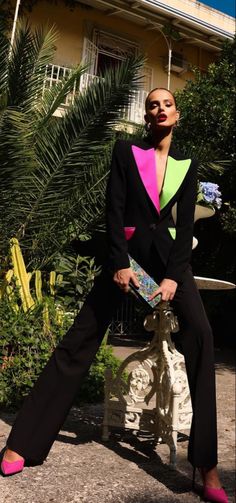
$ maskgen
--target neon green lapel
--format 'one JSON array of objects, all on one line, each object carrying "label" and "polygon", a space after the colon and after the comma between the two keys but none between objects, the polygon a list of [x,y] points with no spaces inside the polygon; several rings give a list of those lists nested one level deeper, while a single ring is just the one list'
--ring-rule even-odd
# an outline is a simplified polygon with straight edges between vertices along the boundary
[{"label": "neon green lapel", "polygon": [[184,179],[186,175],[191,163],[191,159],[177,160],[170,156],[168,156],[166,171],[164,183],[162,191],[160,197],[160,208],[163,209],[169,202],[176,193]]}]

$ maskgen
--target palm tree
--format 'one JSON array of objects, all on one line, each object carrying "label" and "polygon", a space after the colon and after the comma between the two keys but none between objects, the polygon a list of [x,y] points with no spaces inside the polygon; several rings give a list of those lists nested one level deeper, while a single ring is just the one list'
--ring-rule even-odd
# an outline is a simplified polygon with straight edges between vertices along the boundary
[{"label": "palm tree", "polygon": [[[106,71],[102,79],[93,82],[84,94],[78,91],[80,77],[86,69],[81,65],[73,69],[68,77],[49,89],[45,89],[45,68],[53,59],[57,34],[54,28],[38,28],[33,33],[26,21],[19,25],[13,46],[10,51],[9,42],[1,32],[0,37],[0,55],[2,63],[0,70],[0,172],[1,194],[0,206],[1,220],[0,229],[2,248],[2,253],[6,253],[12,235],[19,239],[28,265],[40,267],[48,261],[70,238],[72,222],[76,222],[77,232],[84,234],[101,221],[105,183],[116,128],[122,116],[122,111],[129,103],[139,84],[139,73],[143,63],[142,57],[131,58],[120,65],[115,71]],[[70,91],[77,89],[74,99],[61,118],[57,118],[53,115]]]}]

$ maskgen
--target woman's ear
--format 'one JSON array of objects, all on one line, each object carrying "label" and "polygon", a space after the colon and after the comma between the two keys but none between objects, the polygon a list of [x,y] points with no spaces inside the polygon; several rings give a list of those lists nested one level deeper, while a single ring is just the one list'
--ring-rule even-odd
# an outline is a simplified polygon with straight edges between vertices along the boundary
[{"label": "woman's ear", "polygon": [[178,122],[180,118],[180,111],[178,110],[176,110],[176,121]]}]

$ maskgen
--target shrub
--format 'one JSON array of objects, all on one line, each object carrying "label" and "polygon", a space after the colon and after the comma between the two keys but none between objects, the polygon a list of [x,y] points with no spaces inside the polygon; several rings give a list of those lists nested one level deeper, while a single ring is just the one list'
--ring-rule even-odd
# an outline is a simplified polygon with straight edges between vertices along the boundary
[{"label": "shrub", "polygon": [[[56,307],[52,299],[47,299],[48,313],[49,324],[45,324],[45,305],[41,304],[26,313],[19,309],[17,312],[12,308],[12,304],[6,295],[0,303],[0,404],[5,407],[13,409],[18,408],[25,397],[33,386],[38,376],[47,362],[53,350],[71,324],[71,317],[64,315],[62,326],[56,323],[57,318]],[[105,368],[109,366],[114,371],[118,368],[120,361],[116,359],[112,353],[112,348],[107,346],[103,343],[95,358],[94,362],[88,374],[83,383],[79,394],[77,400],[89,402],[100,401],[103,397],[104,375]]]},{"label": "shrub", "polygon": [[16,312],[12,306],[12,302],[5,296],[0,303],[0,366],[1,370],[0,379],[0,402],[6,406],[17,407],[33,385],[37,377],[43,368],[56,344],[61,338],[69,323],[65,315],[62,325],[56,324],[56,308],[53,302],[48,300],[47,304],[50,324],[45,324],[45,304],[40,304],[30,311],[26,313],[20,308]]},{"label": "shrub", "polygon": [[119,367],[121,363],[119,359],[114,356],[112,347],[103,343],[100,348],[90,369],[89,373],[83,382],[77,397],[76,398],[76,403],[80,402],[93,402],[95,403],[104,400],[104,390],[105,372],[106,368],[110,368],[114,375]]},{"label": "shrub", "polygon": [[58,254],[57,259],[53,265],[55,268],[56,272],[63,275],[60,285],[57,286],[56,295],[66,309],[74,310],[82,305],[93,285],[95,277],[99,274],[100,268],[95,265],[95,258],[87,256],[82,256],[76,253],[65,253],[62,255]]}]

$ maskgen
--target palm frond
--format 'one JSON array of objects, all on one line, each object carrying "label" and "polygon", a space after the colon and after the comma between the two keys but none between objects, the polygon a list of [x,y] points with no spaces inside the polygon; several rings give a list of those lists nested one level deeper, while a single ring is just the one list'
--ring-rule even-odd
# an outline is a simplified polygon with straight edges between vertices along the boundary
[{"label": "palm frond", "polygon": [[208,180],[210,176],[211,177],[217,177],[225,172],[226,169],[230,168],[232,161],[230,160],[224,160],[204,161],[204,160],[199,162],[199,173],[203,178]]},{"label": "palm frond", "polygon": [[7,85],[8,65],[9,43],[9,42],[7,38],[4,34],[2,30],[0,24],[0,59],[1,63],[0,68],[0,112],[6,105],[6,93]]},{"label": "palm frond", "polygon": [[[113,141],[106,144],[101,155],[93,157],[93,165],[87,166],[87,170],[82,184],[72,184],[68,197],[60,198],[57,203],[57,211],[51,213],[51,217],[49,220],[47,206],[51,202],[47,199],[46,205],[40,204],[37,212],[38,216],[37,221],[35,221],[34,213],[29,214],[29,202],[26,195],[22,209],[22,215],[25,210],[26,226],[22,225],[19,230],[19,237],[23,238],[22,245],[27,252],[32,267],[43,267],[53,255],[63,247],[64,243],[71,240],[71,224],[75,228],[78,235],[85,234],[92,231],[104,222],[104,201],[107,175],[109,170]],[[46,180],[41,181],[42,187]],[[10,227],[13,228],[13,222]]]},{"label": "palm frond", "polygon": [[36,126],[35,129],[38,133],[44,125],[48,126],[48,122],[59,107],[61,107],[68,93],[75,93],[78,87],[80,79],[82,75],[86,70],[86,66],[80,65],[71,70],[70,75],[63,78],[56,85],[49,88],[45,88],[42,96],[40,101],[37,106],[36,110],[38,118],[36,116],[35,122]]},{"label": "palm frond", "polygon": [[195,158],[198,160],[199,164],[198,170],[199,174],[202,178],[207,179],[211,176],[216,177],[223,174],[225,170],[231,165],[232,161],[227,159],[223,160],[219,160],[209,161],[209,155],[208,148],[207,144],[201,144],[200,146],[190,145],[187,149],[181,148],[189,158]]},{"label": "palm frond", "polygon": [[[141,60],[123,63],[115,76],[112,71],[107,73],[102,82],[96,82],[88,89],[85,95],[78,97],[66,116],[55,124],[54,128],[45,130],[43,135],[39,137],[35,147],[37,156],[40,161],[40,167],[29,178],[25,177],[18,182],[24,186],[26,208],[28,204],[28,209],[22,213],[20,204],[17,210],[22,216],[22,222],[29,224],[30,220],[37,228],[40,216],[51,221],[58,216],[58,205],[62,200],[67,200],[74,184],[83,192],[85,174],[89,166],[93,164],[95,153],[98,157],[103,150],[105,142],[113,137],[113,127],[118,121],[123,106],[128,103],[133,89],[137,88],[136,72]],[[26,214],[28,215],[25,221]]]},{"label": "palm frond", "polygon": [[17,31],[12,49],[8,67],[8,106],[20,106],[27,110],[31,109],[35,106],[35,102],[41,98],[42,87],[45,76],[45,65],[51,61],[55,52],[55,42],[57,38],[57,33],[55,28],[46,29],[38,28],[33,34],[28,23],[24,21],[18,24]]},{"label": "palm frond", "polygon": [[80,234],[103,222],[105,184],[114,136],[114,127],[118,124],[124,109],[129,103],[140,82],[139,71],[143,63],[143,57],[133,58],[122,63],[116,70],[107,71],[102,78],[92,83],[85,93],[78,93],[62,119],[56,119],[53,114],[69,92],[78,85],[85,68],[81,66],[73,70],[69,76],[53,88],[44,91],[45,64],[50,63],[56,33],[53,29],[46,35],[42,29],[32,34],[28,24],[19,26],[10,60],[7,67],[7,103],[0,117],[0,160],[1,166],[0,179],[2,194],[0,209],[3,218],[0,223],[0,232],[5,244],[13,234],[20,238],[22,248],[27,254],[28,259],[35,265],[46,262],[70,237],[73,222]]},{"label": "palm frond", "polygon": [[0,175],[1,192],[3,196],[6,191],[12,198],[13,196],[12,189],[19,185],[19,180],[31,171],[35,162],[35,158],[34,149],[31,141],[32,131],[31,124],[26,116],[20,109],[8,108],[2,114],[0,118],[0,162],[1,166]]}]

